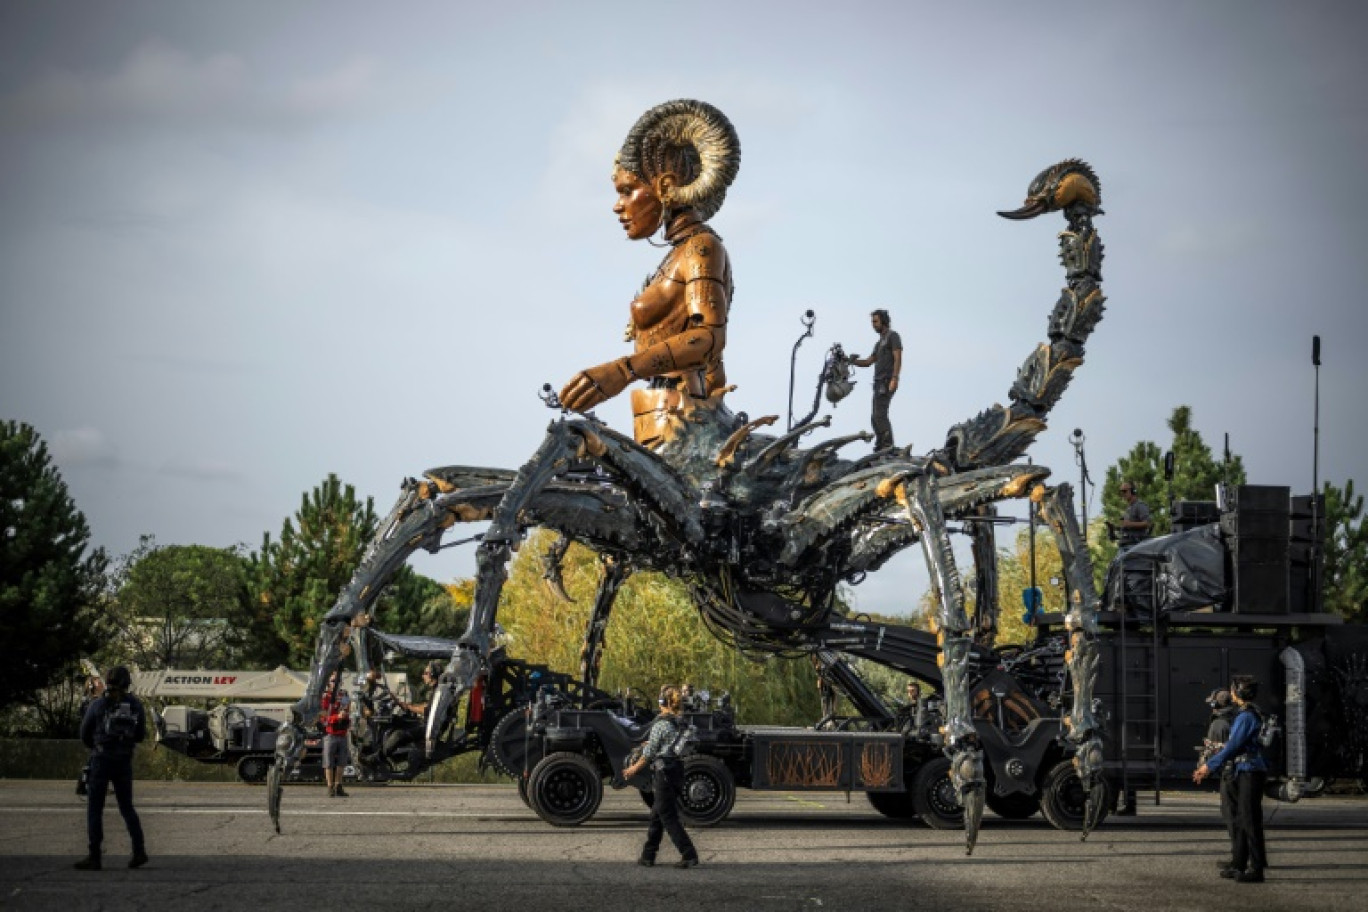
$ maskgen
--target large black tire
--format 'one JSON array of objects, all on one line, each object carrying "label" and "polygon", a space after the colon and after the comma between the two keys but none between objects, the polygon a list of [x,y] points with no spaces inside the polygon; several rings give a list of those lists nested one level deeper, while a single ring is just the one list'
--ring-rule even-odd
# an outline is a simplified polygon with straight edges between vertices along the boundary
[{"label": "large black tire", "polygon": [[694,756],[684,762],[684,783],[679,803],[680,814],[686,824],[702,827],[715,825],[727,817],[734,806],[736,795],[734,778],[723,761],[713,756]]},{"label": "large black tire", "polygon": [[1001,817],[1008,820],[1023,820],[1028,819],[1037,813],[1041,808],[1041,800],[1038,796],[1019,792],[1006,795],[997,795],[989,785],[986,790],[985,801],[989,809]]},{"label": "large black tire", "polygon": [[936,757],[927,761],[919,767],[913,777],[910,792],[914,809],[920,818],[931,828],[939,830],[964,829],[964,809],[958,804],[954,782],[949,778],[950,760],[944,757]]},{"label": "large black tire", "polygon": [[877,792],[871,791],[865,793],[868,801],[873,808],[884,816],[898,820],[908,820],[915,819],[918,815],[910,793],[906,791],[898,792]]},{"label": "large black tire", "polygon": [[241,781],[252,784],[260,784],[265,782],[274,762],[274,755],[262,753],[263,754],[250,754],[241,758],[236,765],[236,772]]},{"label": "large black tire", "polygon": [[532,804],[528,789],[528,785],[529,779],[520,775],[515,778],[516,783],[516,787],[520,798],[527,807],[532,808]]},{"label": "large black tire", "polygon": [[[1080,831],[1084,825],[1086,794],[1071,760],[1064,760],[1053,767],[1047,775],[1042,788],[1041,810],[1051,825],[1060,830]],[[1100,787],[1103,793],[1097,799],[1101,801],[1101,813],[1098,819],[1099,824],[1106,817],[1114,797],[1108,782],[1102,778]]]},{"label": "large black tire", "polygon": [[532,772],[527,789],[532,807],[543,820],[557,827],[574,827],[591,818],[599,807],[603,796],[603,783],[596,765],[582,755],[570,752],[558,752],[549,755],[539,762]]}]

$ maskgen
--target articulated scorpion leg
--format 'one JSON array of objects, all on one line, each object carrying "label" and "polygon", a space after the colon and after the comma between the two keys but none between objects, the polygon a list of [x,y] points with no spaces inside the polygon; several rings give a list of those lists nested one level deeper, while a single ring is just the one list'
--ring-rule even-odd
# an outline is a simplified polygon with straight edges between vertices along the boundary
[{"label": "articulated scorpion leg", "polygon": [[[994,524],[989,521],[971,521],[972,551],[975,567],[975,608],[973,625],[975,643],[989,649],[994,647],[998,631],[999,610],[997,562]],[[974,515],[986,517],[996,516],[996,510],[990,503],[978,507]]]},{"label": "articulated scorpion leg", "polygon": [[1095,716],[1093,695],[1099,666],[1096,619],[1099,601],[1094,588],[1092,566],[1086,546],[1081,537],[1073,510],[1072,489],[1067,483],[1052,489],[1037,488],[1032,494],[1032,500],[1039,500],[1041,517],[1053,531],[1060,551],[1069,588],[1069,607],[1065,620],[1069,641],[1066,662],[1073,689],[1073,699],[1068,716],[1064,720],[1068,741],[1075,749],[1073,762],[1087,796],[1082,838],[1086,838],[1103,815],[1105,790],[1101,788],[1103,755],[1099,730]]},{"label": "articulated scorpion leg", "polygon": [[364,623],[364,617],[390,578],[418,546],[434,546],[455,517],[447,511],[436,509],[431,501],[423,499],[416,486],[408,486],[372,541],[352,578],[340,594],[334,606],[323,619],[305,694],[292,709],[292,721],[281,728],[277,737],[275,762],[268,775],[268,808],[276,833],[280,832],[280,804],[283,785],[300,761],[304,748],[304,727],[318,717],[323,690],[332,673],[353,647],[348,643],[348,634],[354,623]]},{"label": "articulated scorpion leg", "polygon": [[567,468],[579,442],[565,421],[556,421],[549,426],[546,438],[533,456],[519,471],[500,501],[476,553],[477,567],[474,599],[467,627],[433,693],[425,736],[427,752],[430,756],[460,697],[469,691],[485,668],[501,590],[507,578],[507,562],[521,536],[519,516],[532,499],[559,473]]},{"label": "articulated scorpion leg", "polygon": [[562,601],[567,603],[574,602],[565,589],[562,571],[562,562],[573,539],[563,534],[558,536],[547,549],[542,556],[542,579],[551,593]]},{"label": "articulated scorpion leg", "polygon": [[982,754],[970,710],[968,666],[973,641],[972,628],[965,610],[963,592],[934,479],[928,473],[905,480],[901,500],[905,499],[910,519],[919,529],[923,552],[928,565],[933,595],[940,606],[936,628],[942,654],[940,659],[945,696],[945,751],[951,762],[950,773],[965,813],[966,854],[971,854],[975,846],[985,801],[985,777]]},{"label": "articulated scorpion leg", "polygon": [[580,676],[587,690],[596,687],[602,656],[602,652],[611,611],[620,586],[628,574],[628,569],[621,559],[606,554],[601,556],[603,571],[586,631],[581,653]]},{"label": "articulated scorpion leg", "polygon": [[670,521],[684,539],[695,544],[705,537],[696,514],[697,494],[686,490],[658,459],[629,439],[585,420],[563,420],[552,423],[539,450],[518,472],[494,510],[491,523],[477,551],[477,569],[474,599],[467,628],[434,692],[425,739],[431,752],[458,698],[469,690],[484,670],[502,586],[507,578],[506,564],[529,516],[524,514],[538,494],[571,465],[572,459],[591,460],[619,474],[624,484],[662,518]]}]

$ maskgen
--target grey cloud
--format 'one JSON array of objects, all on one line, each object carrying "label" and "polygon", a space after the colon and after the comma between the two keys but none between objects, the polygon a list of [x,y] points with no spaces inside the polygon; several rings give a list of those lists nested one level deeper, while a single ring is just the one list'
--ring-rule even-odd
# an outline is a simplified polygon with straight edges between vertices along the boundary
[{"label": "grey cloud", "polygon": [[115,467],[120,461],[117,450],[99,429],[92,426],[56,431],[52,436],[49,447],[55,463],[64,469],[82,466]]},{"label": "grey cloud", "polygon": [[154,42],[138,46],[114,73],[86,74],[54,69],[0,101],[0,123],[19,125],[75,126],[100,121],[179,124],[198,123],[267,129],[291,126],[354,112],[365,107],[376,95],[377,62],[365,57],[352,58],[334,70],[299,79],[282,86],[270,85],[241,58],[225,52],[197,59],[165,44]]},{"label": "grey cloud", "polygon": [[162,475],[187,479],[194,481],[238,483],[242,481],[244,477],[241,470],[224,462],[212,460],[173,460],[163,464],[158,473]]}]

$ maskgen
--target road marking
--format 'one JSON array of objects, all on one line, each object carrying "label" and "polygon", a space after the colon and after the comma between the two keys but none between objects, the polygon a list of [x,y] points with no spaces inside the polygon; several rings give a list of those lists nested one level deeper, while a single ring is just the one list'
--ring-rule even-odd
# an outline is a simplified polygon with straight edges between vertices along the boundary
[{"label": "road marking", "polygon": [[[377,816],[461,818],[474,818],[501,821],[534,821],[539,819],[531,815],[523,816],[494,813],[467,812],[415,811],[392,811],[291,809],[283,811],[283,816],[291,817],[310,816]],[[147,814],[171,814],[202,815],[225,814],[266,815],[267,809],[254,807],[192,808],[151,807],[140,806],[136,809],[140,816]],[[22,807],[0,807],[0,813],[48,814],[59,813],[86,814],[86,808],[65,806],[55,807],[26,806]]]},{"label": "road marking", "polygon": [[808,799],[801,798],[793,795],[784,796],[786,800],[802,807],[809,808],[825,809],[826,805],[822,803]]}]

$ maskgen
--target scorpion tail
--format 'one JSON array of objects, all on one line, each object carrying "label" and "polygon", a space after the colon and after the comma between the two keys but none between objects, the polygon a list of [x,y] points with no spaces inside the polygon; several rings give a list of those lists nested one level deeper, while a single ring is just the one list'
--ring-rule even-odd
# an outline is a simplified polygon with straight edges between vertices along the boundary
[{"label": "scorpion tail", "polygon": [[1091,223],[1094,216],[1102,214],[1100,182],[1090,166],[1080,160],[1068,159],[1042,171],[1029,186],[1026,203],[1016,211],[998,213],[1014,220],[1029,219],[1046,212],[1062,210],[1069,227],[1059,235],[1060,258],[1065,268],[1067,283],[1050,317],[1047,342],[1040,345],[1023,363],[1009,392],[1011,406],[996,405],[950,430],[945,446],[955,466],[961,470],[990,465],[1005,465],[1020,457],[1039,433],[1045,429],[1048,413],[1059,400],[1084,356],[1084,345],[1102,316],[1105,298],[1101,293],[1103,246]]}]

